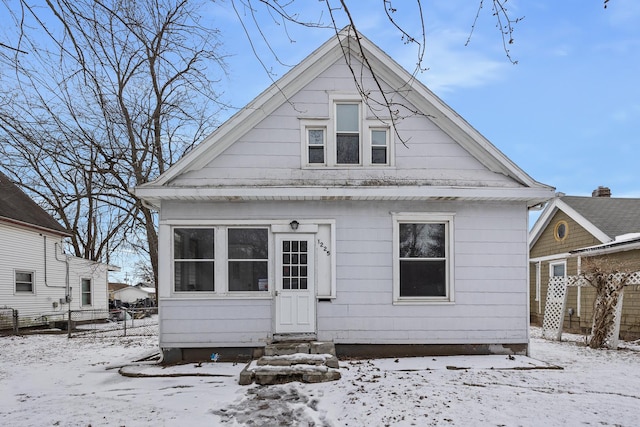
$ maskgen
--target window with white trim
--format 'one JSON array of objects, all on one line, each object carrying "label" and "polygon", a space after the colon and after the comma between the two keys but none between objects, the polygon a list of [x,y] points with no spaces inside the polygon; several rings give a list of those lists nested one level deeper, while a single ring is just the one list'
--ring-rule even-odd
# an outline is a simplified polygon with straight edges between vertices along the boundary
[{"label": "window with white trim", "polygon": [[335,107],[335,114],[336,134],[335,138],[336,150],[336,164],[360,164],[360,103],[337,103]]},{"label": "window with white trim", "polygon": [[34,278],[35,274],[33,271],[15,270],[15,293],[34,293]]},{"label": "window with white trim", "polygon": [[367,117],[368,108],[359,95],[353,94],[329,94],[330,113],[328,117],[312,117],[300,119],[303,148],[302,168],[335,167],[381,167],[393,165],[393,133],[390,129],[390,121],[376,117]]},{"label": "window with white trim", "polygon": [[394,302],[411,301],[453,301],[453,261],[452,257],[453,233],[453,215],[413,214],[395,215],[394,224]]},{"label": "window with white trim", "polygon": [[321,165],[326,164],[326,141],[325,137],[326,129],[321,127],[309,127],[307,130],[307,146],[308,164]]},{"label": "window with white trim", "polygon": [[216,294],[268,292],[270,238],[269,227],[247,226],[233,226],[194,227],[184,227],[178,226],[173,228],[173,291],[177,293],[188,292],[206,292]]},{"label": "window with white trim", "polygon": [[227,253],[228,263],[228,284],[230,292],[243,291],[268,291],[268,230],[265,228],[228,228],[228,249]]},{"label": "window with white trim", "polygon": [[566,277],[566,261],[561,261],[559,262],[550,262],[549,265],[549,276],[552,277]]},{"label": "window with white trim", "polygon": [[215,291],[214,276],[215,259],[214,254],[214,235],[215,233],[213,228],[173,228],[174,283],[175,292],[205,291],[211,292]]},{"label": "window with white trim", "polygon": [[85,278],[81,279],[81,301],[83,306],[87,306],[92,305],[92,292],[91,279],[90,279]]},{"label": "window with white trim", "polygon": [[377,164],[384,165],[388,164],[388,135],[387,129],[371,129],[371,164]]}]

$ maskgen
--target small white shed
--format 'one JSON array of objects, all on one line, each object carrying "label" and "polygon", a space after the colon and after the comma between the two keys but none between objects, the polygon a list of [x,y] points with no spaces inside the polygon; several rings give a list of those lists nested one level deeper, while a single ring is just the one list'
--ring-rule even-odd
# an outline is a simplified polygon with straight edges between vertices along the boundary
[{"label": "small white shed", "polygon": [[141,287],[130,286],[117,290],[113,291],[113,296],[114,300],[119,300],[124,303],[134,303],[141,299],[143,300],[148,298],[154,300],[155,300],[155,289],[148,287]]}]

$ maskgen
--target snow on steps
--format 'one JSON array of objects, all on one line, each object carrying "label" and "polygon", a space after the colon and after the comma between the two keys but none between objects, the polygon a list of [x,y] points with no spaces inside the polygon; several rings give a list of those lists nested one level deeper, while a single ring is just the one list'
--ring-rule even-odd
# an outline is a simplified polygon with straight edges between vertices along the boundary
[{"label": "snow on steps", "polygon": [[338,360],[335,354],[335,347],[333,343],[321,342],[297,342],[281,342],[269,344],[264,348],[264,355],[255,361],[251,361],[240,374],[239,385],[248,385],[254,382],[261,385],[281,384],[295,381],[313,383],[337,380],[341,378]]}]

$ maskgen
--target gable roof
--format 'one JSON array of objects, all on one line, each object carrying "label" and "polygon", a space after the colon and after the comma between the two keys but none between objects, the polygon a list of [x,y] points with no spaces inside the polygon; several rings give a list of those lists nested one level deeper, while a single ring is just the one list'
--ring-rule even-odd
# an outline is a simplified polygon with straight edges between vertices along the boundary
[{"label": "gable roof", "polygon": [[[164,197],[175,198],[178,192],[189,198],[219,197],[224,198],[257,198],[263,194],[234,194],[200,188],[190,192],[182,188],[177,191],[169,190],[172,180],[184,173],[202,169],[235,142],[334,63],[349,54],[356,58],[365,57],[378,78],[394,88],[401,88],[405,99],[428,117],[441,129],[489,170],[506,176],[522,186],[518,189],[511,189],[511,195],[502,195],[506,199],[513,200],[520,189],[532,190],[528,196],[518,195],[521,199],[530,201],[531,205],[550,200],[553,188],[537,182],[516,165],[467,122],[435,95],[430,90],[368,39],[355,31],[352,27],[346,27],[322,45],[237,113],[155,180],[134,189],[135,194],[154,204]],[[434,188],[430,187],[421,192],[423,198],[439,198],[452,196],[436,189],[435,193],[428,195]],[[354,197],[346,194],[329,194],[333,189],[325,189],[317,197]],[[495,193],[485,192],[478,199],[495,198]],[[271,198],[284,197],[277,191],[265,196]],[[284,191],[289,199],[293,197],[290,191]],[[416,198],[416,194],[409,194],[405,197]],[[316,197],[307,192],[306,197]],[[398,194],[397,187],[392,193]],[[462,198],[459,194],[452,197]]]},{"label": "gable roof", "polygon": [[606,243],[613,241],[618,236],[640,232],[640,199],[634,198],[591,197],[569,196],[561,196],[549,203],[534,225],[530,233],[530,248],[533,246],[553,217],[559,210],[565,213],[601,242]]},{"label": "gable roof", "polygon": [[69,232],[64,228],[48,213],[28,196],[4,174],[0,171],[0,219],[5,221],[24,226],[33,227],[46,230],[62,236],[69,235]]}]

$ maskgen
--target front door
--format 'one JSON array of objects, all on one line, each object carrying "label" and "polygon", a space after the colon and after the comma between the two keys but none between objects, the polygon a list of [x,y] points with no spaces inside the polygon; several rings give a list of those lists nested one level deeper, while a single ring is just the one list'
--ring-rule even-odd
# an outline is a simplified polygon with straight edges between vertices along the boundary
[{"label": "front door", "polygon": [[276,283],[275,287],[276,293],[275,303],[276,317],[276,333],[314,333],[316,326],[316,310],[314,260],[314,236],[307,234],[277,234],[276,239]]}]

